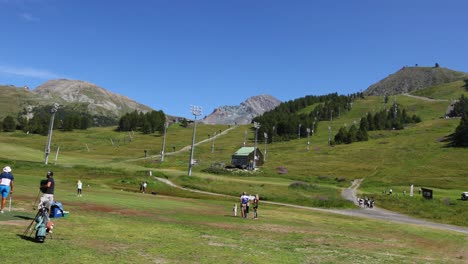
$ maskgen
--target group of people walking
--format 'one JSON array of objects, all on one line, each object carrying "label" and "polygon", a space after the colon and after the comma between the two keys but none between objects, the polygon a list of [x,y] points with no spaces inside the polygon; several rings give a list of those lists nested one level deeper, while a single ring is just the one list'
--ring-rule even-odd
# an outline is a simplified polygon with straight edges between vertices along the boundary
[{"label": "group of people walking", "polygon": [[[248,213],[249,215],[251,205],[252,205],[253,213],[253,219],[258,219],[258,211],[259,199],[259,195],[257,194],[254,196],[245,194],[247,193],[245,192],[244,191],[240,197],[240,205],[241,217],[244,218],[248,218]],[[234,215],[237,216],[237,204],[235,204],[234,209]]]},{"label": "group of people walking", "polygon": [[357,198],[358,204],[360,207],[373,208],[375,202],[373,198],[369,199],[368,197],[363,198],[365,199],[361,198]]}]

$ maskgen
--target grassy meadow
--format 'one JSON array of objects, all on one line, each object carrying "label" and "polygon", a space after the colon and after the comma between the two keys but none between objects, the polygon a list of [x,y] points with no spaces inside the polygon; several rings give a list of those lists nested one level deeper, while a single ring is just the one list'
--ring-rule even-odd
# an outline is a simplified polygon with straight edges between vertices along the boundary
[{"label": "grassy meadow", "polygon": [[[269,144],[258,143],[260,150],[266,153],[265,165],[255,172],[235,171],[228,172],[215,169],[218,163],[230,164],[230,157],[242,144],[247,130],[247,145],[253,145],[254,134],[251,126],[197,125],[196,142],[207,140],[194,148],[194,157],[198,162],[191,177],[187,176],[192,129],[173,125],[167,129],[165,159],[160,161],[163,136],[116,132],[111,128],[92,128],[85,131],[62,132],[54,130],[48,166],[43,163],[46,137],[19,132],[0,133],[1,163],[12,167],[16,186],[13,195],[12,211],[0,215],[0,230],[3,240],[0,252],[2,263],[31,263],[42,257],[49,263],[327,263],[462,263],[468,258],[467,234],[413,225],[339,215],[323,211],[294,208],[262,203],[259,210],[260,220],[244,219],[232,216],[232,208],[242,191],[260,194],[261,200],[324,208],[344,209],[354,208],[354,204],[341,198],[341,191],[355,179],[363,179],[358,195],[375,198],[377,206],[431,221],[468,227],[468,202],[460,201],[460,193],[468,190],[468,174],[464,165],[468,157],[468,149],[447,148],[443,138],[453,132],[459,123],[459,119],[441,119],[448,105],[448,101],[431,101],[400,95],[395,98],[410,113],[419,115],[423,121],[399,131],[371,131],[369,141],[328,147],[328,126],[336,133],[341,126],[357,123],[366,112],[377,112],[386,107],[382,97],[369,97],[354,102],[352,110],[331,121],[320,122],[307,150],[307,138]],[[35,243],[22,234],[35,216],[32,206],[38,194],[38,186],[48,170],[53,170],[56,176],[56,197],[70,213],[69,217],[57,219],[53,239],[48,238],[44,244]],[[172,187],[155,180],[152,176],[168,179],[182,187],[223,194],[227,196],[215,196],[187,191]],[[434,200],[424,200],[416,191],[422,187],[434,189]],[[76,197],[75,190],[78,178],[84,182],[83,197]],[[139,193],[139,183],[148,181],[148,193]],[[425,96],[437,99],[438,94],[426,90]],[[415,197],[409,197],[410,184],[415,186]],[[389,189],[393,190],[394,195],[386,195]],[[212,135],[224,132],[213,140]]]}]

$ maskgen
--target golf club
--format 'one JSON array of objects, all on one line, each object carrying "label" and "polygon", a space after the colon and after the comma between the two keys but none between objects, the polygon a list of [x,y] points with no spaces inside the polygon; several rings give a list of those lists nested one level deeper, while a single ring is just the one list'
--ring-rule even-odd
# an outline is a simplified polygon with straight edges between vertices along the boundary
[{"label": "golf club", "polygon": [[33,206],[33,210],[36,210],[37,201],[38,201],[41,191],[39,189],[38,194],[34,202],[32,208]]},{"label": "golf club", "polygon": [[10,193],[9,200],[9,212],[11,212],[12,200],[12,196]]}]

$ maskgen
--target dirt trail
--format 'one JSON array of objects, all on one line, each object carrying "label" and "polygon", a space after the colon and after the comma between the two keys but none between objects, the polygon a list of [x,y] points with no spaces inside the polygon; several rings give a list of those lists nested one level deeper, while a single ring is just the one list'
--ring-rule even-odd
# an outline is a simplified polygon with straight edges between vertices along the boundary
[{"label": "dirt trail", "polygon": [[[350,210],[351,209],[339,210],[333,210],[335,213],[347,215],[365,217],[384,220],[401,223],[407,223],[425,226],[428,226],[436,228],[449,230],[463,233],[468,234],[468,228],[450,225],[431,222],[424,220],[415,218],[405,215],[383,209],[374,206],[374,208],[362,208]],[[342,193],[343,198],[353,202],[357,205],[357,199],[356,192],[363,180],[364,179],[355,179],[350,187],[343,190]]]},{"label": "dirt trail", "polygon": [[[231,126],[229,128],[214,136],[195,143],[194,146],[197,146],[203,143],[205,143],[217,138],[218,137],[226,134],[231,130],[237,127],[238,126]],[[166,151],[165,156],[174,155],[183,152],[189,151],[191,147],[191,145],[188,145],[176,151],[172,152],[167,152]],[[153,155],[148,157],[144,157],[126,160],[127,161],[131,162],[134,161],[142,160],[151,158],[156,159],[162,158],[160,154],[157,155]]]},{"label": "dirt trail", "polygon": [[407,93],[403,93],[403,95],[414,98],[419,99],[426,101],[433,102],[439,101],[439,102],[443,101],[444,102],[448,102],[448,100],[444,99],[436,99],[425,97],[413,95]]},{"label": "dirt trail", "polygon": [[[444,224],[430,222],[382,209],[376,207],[372,208],[345,209],[341,210],[335,209],[326,209],[304,206],[282,203],[267,201],[262,201],[262,203],[269,204],[292,207],[297,208],[339,214],[343,215],[377,219],[399,223],[407,223],[422,226],[446,230],[468,234],[468,228]],[[342,191],[342,196],[346,199],[352,201],[357,204],[356,190],[358,189],[363,180],[364,179],[358,179],[353,181],[351,186]],[[166,179],[155,177],[155,179],[173,187],[188,191],[205,194],[228,197],[235,199],[239,198],[227,195],[190,189],[178,186]]]}]

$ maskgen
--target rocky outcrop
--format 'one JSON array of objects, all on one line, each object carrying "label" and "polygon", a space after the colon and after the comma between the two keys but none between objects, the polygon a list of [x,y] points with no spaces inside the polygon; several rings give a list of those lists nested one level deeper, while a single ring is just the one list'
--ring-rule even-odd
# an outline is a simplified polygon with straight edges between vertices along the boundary
[{"label": "rocky outcrop", "polygon": [[208,124],[228,124],[232,125],[237,124],[250,124],[253,118],[263,114],[265,112],[272,110],[282,102],[270,95],[257,95],[249,98],[238,106],[224,106],[217,108],[209,115],[204,118],[201,122]]}]

